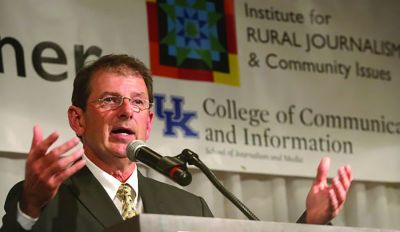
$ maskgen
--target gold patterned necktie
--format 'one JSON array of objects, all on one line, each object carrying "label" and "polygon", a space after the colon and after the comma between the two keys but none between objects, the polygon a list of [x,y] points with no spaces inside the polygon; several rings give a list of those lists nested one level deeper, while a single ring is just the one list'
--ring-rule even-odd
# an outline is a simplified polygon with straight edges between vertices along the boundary
[{"label": "gold patterned necktie", "polygon": [[117,192],[117,197],[121,200],[122,204],[122,218],[125,220],[133,217],[136,215],[136,211],[135,211],[133,202],[136,196],[135,191],[127,184],[121,184]]}]

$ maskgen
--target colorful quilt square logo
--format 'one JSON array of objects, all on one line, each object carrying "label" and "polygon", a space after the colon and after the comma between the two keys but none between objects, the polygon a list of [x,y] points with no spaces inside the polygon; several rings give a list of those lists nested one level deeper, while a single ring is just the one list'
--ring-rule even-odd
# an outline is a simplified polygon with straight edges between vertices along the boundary
[{"label": "colorful quilt square logo", "polygon": [[234,17],[234,9],[233,0],[147,0],[147,8],[150,51],[150,63],[153,74],[171,78],[219,83],[235,86],[240,86],[237,51],[237,44]]}]

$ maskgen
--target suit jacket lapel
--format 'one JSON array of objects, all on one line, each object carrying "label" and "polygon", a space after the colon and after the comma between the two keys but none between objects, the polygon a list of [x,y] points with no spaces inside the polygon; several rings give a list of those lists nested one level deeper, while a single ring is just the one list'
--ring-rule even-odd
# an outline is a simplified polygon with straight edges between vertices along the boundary
[{"label": "suit jacket lapel", "polygon": [[163,202],[164,197],[163,196],[162,189],[158,188],[154,188],[150,180],[149,180],[145,177],[139,172],[138,173],[138,179],[139,193],[143,203],[143,209],[144,213],[164,214],[169,212],[168,208],[167,208]]},{"label": "suit jacket lapel", "polygon": [[104,227],[108,227],[122,221],[122,218],[118,210],[102,186],[92,174],[87,167],[83,167],[79,172],[74,175],[71,179],[72,184],[70,185],[72,190],[79,200],[87,209]]}]

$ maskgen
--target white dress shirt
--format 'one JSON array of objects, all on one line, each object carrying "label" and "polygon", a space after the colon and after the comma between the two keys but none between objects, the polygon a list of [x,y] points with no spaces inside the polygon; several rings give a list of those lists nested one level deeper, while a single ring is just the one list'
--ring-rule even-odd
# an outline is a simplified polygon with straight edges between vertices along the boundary
[{"label": "white dress shirt", "polygon": [[[121,184],[121,182],[114,177],[104,171],[98,167],[85,156],[82,158],[86,160],[86,165],[91,172],[100,183],[103,187],[121,214],[122,214],[122,203],[120,199],[116,195],[118,189]],[[135,192],[137,197],[135,197],[134,202],[134,208],[137,213],[142,213],[142,203],[140,197],[138,193],[139,192],[138,185],[138,176],[137,167],[132,174],[125,183],[129,184]]]}]

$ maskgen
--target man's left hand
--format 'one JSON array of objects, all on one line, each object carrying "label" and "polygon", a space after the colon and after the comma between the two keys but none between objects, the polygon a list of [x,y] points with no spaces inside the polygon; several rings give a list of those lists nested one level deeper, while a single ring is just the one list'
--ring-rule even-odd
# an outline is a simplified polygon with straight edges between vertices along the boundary
[{"label": "man's left hand", "polygon": [[333,178],[330,186],[327,181],[330,164],[330,157],[323,157],[319,164],[316,178],[308,194],[306,202],[306,222],[309,224],[327,224],[335,217],[336,217],[342,208],[352,181],[352,171],[349,165],[338,168],[338,175]]}]

